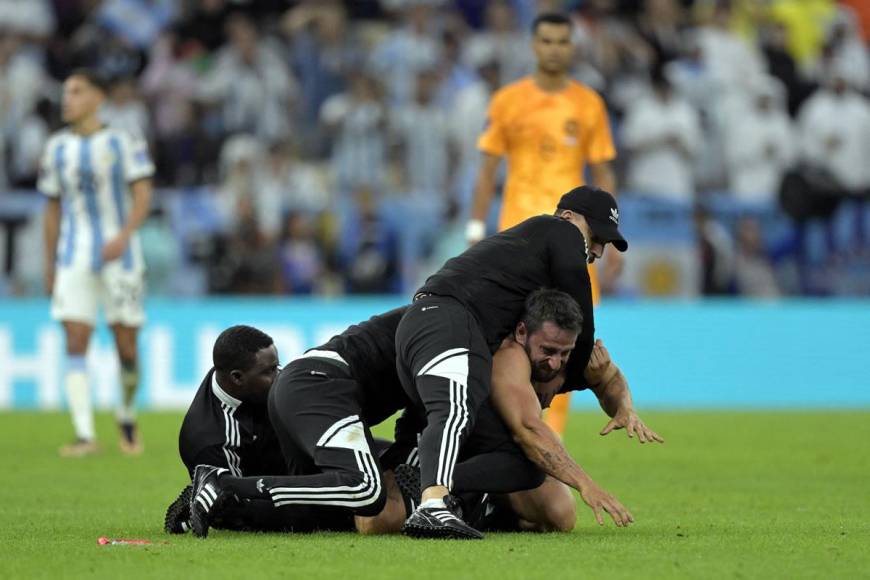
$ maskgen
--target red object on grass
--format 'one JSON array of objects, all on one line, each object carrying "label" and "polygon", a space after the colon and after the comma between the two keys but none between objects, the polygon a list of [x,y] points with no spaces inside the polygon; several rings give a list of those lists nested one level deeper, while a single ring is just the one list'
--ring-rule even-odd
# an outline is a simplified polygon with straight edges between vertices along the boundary
[{"label": "red object on grass", "polygon": [[150,545],[154,542],[146,539],[132,539],[110,538],[103,536],[97,539],[98,545]]}]

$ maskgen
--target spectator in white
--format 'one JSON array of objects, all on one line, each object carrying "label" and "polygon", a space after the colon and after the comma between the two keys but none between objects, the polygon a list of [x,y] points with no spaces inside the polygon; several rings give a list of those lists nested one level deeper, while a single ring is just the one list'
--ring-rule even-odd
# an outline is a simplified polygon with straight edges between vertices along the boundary
[{"label": "spectator in white", "polygon": [[783,175],[795,162],[797,151],[796,136],[792,121],[786,110],[786,93],[780,82],[769,76],[758,84],[732,117],[732,122],[726,128],[726,161],[728,169],[729,190],[737,200],[753,203],[775,203]]},{"label": "spectator in white", "polygon": [[692,160],[695,150],[701,145],[702,139],[699,116],[693,108],[676,94],[664,75],[659,72],[653,74],[652,93],[629,106],[623,126],[622,140],[630,155],[626,190],[664,199],[688,203],[692,202],[695,190],[693,178]]},{"label": "spectator in white", "polygon": [[15,188],[35,189],[42,153],[50,134],[50,122],[53,106],[47,99],[42,99],[38,103],[34,112],[23,119],[17,126],[16,133],[10,141],[11,149],[9,157],[10,162],[9,169],[11,183]]},{"label": "spectator in white", "polygon": [[512,3],[508,0],[490,0],[486,6],[484,29],[470,38],[466,44],[465,58],[469,64],[475,65],[485,58],[495,58],[500,72],[500,85],[507,84],[533,71],[535,64],[532,51],[517,50],[517,47],[527,46],[530,42],[528,33],[519,28]]},{"label": "spectator in white", "polygon": [[0,22],[5,30],[0,36],[8,34],[18,34],[32,40],[46,39],[54,32],[56,24],[52,0],[0,0]]},{"label": "spectator in white", "polygon": [[[40,97],[47,92],[50,83],[39,63],[32,55],[28,55],[18,36],[8,29],[4,30],[0,29],[0,130],[10,136],[14,136],[18,126],[25,118],[33,112]],[[0,23],[1,28],[6,23]]]},{"label": "spectator in white", "polygon": [[758,298],[775,298],[781,295],[779,287],[764,246],[761,227],[756,219],[749,217],[744,217],[738,221],[736,229],[736,243],[737,249],[734,261],[736,290],[740,295]]},{"label": "spectator in white", "polygon": [[[191,64],[183,58],[184,54],[176,33],[167,31],[163,33],[152,47],[149,55],[148,64],[141,77],[141,89],[150,102],[153,113],[155,131],[158,137],[173,135],[186,121],[189,116],[190,103],[196,95],[198,80]],[[198,56],[195,52],[188,56]]]},{"label": "spectator in white", "polygon": [[210,72],[200,87],[200,98],[221,108],[225,133],[249,132],[267,140],[280,140],[288,137],[290,133],[291,107],[298,88],[276,46],[270,40],[261,38],[253,22],[243,15],[235,13],[227,22],[228,45],[221,49]]},{"label": "spectator in white", "polygon": [[734,104],[745,98],[749,88],[760,77],[766,75],[764,59],[760,49],[741,37],[732,30],[732,4],[730,0],[713,0],[714,6],[708,22],[697,29],[695,38],[705,70],[702,98],[699,108],[705,115],[707,133],[704,146],[696,162],[696,182],[699,186],[709,188],[723,188],[727,186],[727,174],[722,160],[726,154],[725,149],[727,128],[732,121],[731,114]]},{"label": "spectator in white", "polygon": [[433,11],[430,1],[423,0],[415,0],[411,2],[403,3],[400,9],[402,26],[391,30],[375,48],[371,57],[370,65],[373,75],[384,80],[391,104],[400,105],[406,104],[413,99],[416,74],[422,70],[430,68],[440,60],[440,45],[435,35]]},{"label": "spectator in white", "polygon": [[816,76],[819,80],[824,81],[828,71],[835,70],[840,72],[850,86],[859,91],[870,91],[870,53],[861,36],[860,25],[853,11],[845,6],[839,6],[836,13],[829,26],[823,51],[822,57],[818,60]]},{"label": "spectator in white", "polygon": [[697,110],[704,112],[710,108],[710,103],[716,93],[715,83],[701,49],[697,31],[690,31],[683,34],[681,43],[682,47],[678,57],[664,66],[665,73],[679,95],[685,99]]},{"label": "spectator in white", "polygon": [[837,186],[848,191],[858,192],[870,187],[870,113],[870,104],[865,96],[853,90],[847,83],[847,75],[840,71],[832,71],[831,77],[822,88],[806,101],[799,112],[798,122],[800,133],[801,156],[805,162],[818,164],[829,171],[837,181]]},{"label": "spectator in white", "polygon": [[252,211],[254,223],[259,223],[262,211],[257,199],[257,176],[261,169],[260,165],[265,151],[263,143],[254,136],[241,134],[232,137],[226,140],[221,150],[219,163],[220,181],[217,199],[219,211],[223,219],[225,229],[236,229],[240,218],[238,208],[243,206]]},{"label": "spectator in white", "polygon": [[[5,189],[12,182],[18,181],[23,173],[31,173],[27,168],[32,168],[41,156],[42,148],[47,137],[46,128],[40,126],[34,114],[38,100],[47,91],[49,84],[48,79],[36,59],[26,53],[18,35],[8,29],[0,31],[0,189]],[[7,23],[0,21],[0,27],[4,27]],[[11,162],[7,168],[7,158]]]},{"label": "spectator in white", "polygon": [[384,179],[385,157],[385,135],[387,119],[378,84],[373,78],[361,73],[351,76],[349,92],[335,95],[326,101],[321,110],[321,121],[332,136],[332,170],[341,189],[350,190],[362,185],[380,186]]},{"label": "spectator in white", "polygon": [[709,23],[697,29],[697,40],[704,60],[713,78],[717,80],[723,90],[739,90],[765,72],[763,57],[759,49],[742,38],[731,29],[732,9],[730,0],[716,0]]},{"label": "spectator in white", "polygon": [[276,238],[284,225],[282,216],[288,211],[299,212],[310,215],[325,209],[329,202],[329,195],[322,178],[317,169],[301,160],[295,150],[295,146],[286,141],[270,145],[265,164],[257,171],[256,182],[257,202],[259,222],[264,233],[271,238]]},{"label": "spectator in white", "polygon": [[104,0],[97,9],[95,19],[97,23],[114,34],[122,38],[129,44],[141,50],[146,50],[154,43],[162,29],[174,20],[180,10],[178,3],[173,0]]},{"label": "spectator in white", "polygon": [[298,147],[293,143],[286,141],[273,144],[269,149],[268,163],[261,173],[260,190],[264,197],[274,195],[282,200],[281,212],[294,211],[310,214],[318,213],[327,209],[330,201],[329,191],[324,180],[324,171],[319,170],[315,164],[306,161],[300,157]]},{"label": "spectator in white", "polygon": [[480,155],[477,145],[477,138],[485,123],[490,97],[500,85],[500,73],[498,61],[492,55],[481,52],[475,56],[480,61],[472,61],[480,79],[461,90],[457,95],[449,117],[449,133],[452,147],[458,158],[456,181],[451,187],[458,193],[460,204],[457,210],[461,216],[465,216],[465,210],[470,202],[475,179],[478,171]]},{"label": "spectator in white", "polygon": [[438,72],[434,70],[420,72],[417,77],[414,101],[395,112],[391,120],[396,142],[404,158],[402,164],[403,181],[407,190],[415,194],[419,194],[444,199],[451,174],[449,131],[449,115],[435,104],[435,96],[440,80]]},{"label": "spectator in white", "polygon": [[110,85],[108,97],[101,109],[100,118],[107,124],[115,128],[121,129],[139,139],[150,141],[151,137],[150,123],[147,108],[138,95],[136,83],[133,78],[121,78],[116,80]]}]

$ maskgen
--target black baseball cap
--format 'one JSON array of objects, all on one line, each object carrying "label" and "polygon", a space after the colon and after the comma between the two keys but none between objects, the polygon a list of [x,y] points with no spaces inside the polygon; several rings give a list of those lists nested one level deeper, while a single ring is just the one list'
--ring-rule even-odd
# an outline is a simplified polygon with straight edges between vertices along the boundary
[{"label": "black baseball cap", "polygon": [[593,234],[603,243],[610,242],[621,252],[625,252],[628,247],[627,242],[618,230],[619,220],[618,206],[613,196],[609,193],[599,188],[587,186],[581,186],[571,190],[562,196],[557,206],[558,210],[569,210],[584,216]]}]

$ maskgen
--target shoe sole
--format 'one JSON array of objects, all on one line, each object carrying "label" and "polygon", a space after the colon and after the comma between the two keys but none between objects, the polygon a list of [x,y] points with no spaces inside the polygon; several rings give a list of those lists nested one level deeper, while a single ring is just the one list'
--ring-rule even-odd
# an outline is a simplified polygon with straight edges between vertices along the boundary
[{"label": "shoe sole", "polygon": [[170,534],[183,534],[188,530],[176,531],[170,522],[178,521],[186,512],[189,526],[190,513],[189,511],[190,497],[192,493],[192,488],[188,486],[184,489],[176,500],[168,507],[164,520],[164,530]]},{"label": "shoe sole", "polygon": [[402,495],[411,498],[415,506],[419,505],[421,501],[421,487],[420,483],[419,472],[410,472],[414,468],[398,469],[403,466],[398,466],[394,471],[394,475],[396,483],[399,488]]}]

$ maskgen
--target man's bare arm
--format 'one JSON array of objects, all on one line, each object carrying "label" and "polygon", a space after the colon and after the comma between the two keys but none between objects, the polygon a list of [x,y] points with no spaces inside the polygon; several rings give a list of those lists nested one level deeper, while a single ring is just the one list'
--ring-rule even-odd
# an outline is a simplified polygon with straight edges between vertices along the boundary
[{"label": "man's bare arm", "polygon": [[640,443],[653,442],[665,442],[659,435],[647,427],[634,410],[631,393],[626,378],[618,367],[611,359],[607,350],[599,338],[594,345],[592,354],[584,374],[588,384],[597,397],[600,405],[606,414],[612,418],[601,432],[601,435],[605,435],[616,429],[625,428],[628,436],[632,437],[636,434]]},{"label": "man's bare arm", "polygon": [[633,522],[633,517],[620,502],[597,486],[589,476],[571,457],[558,437],[541,419],[541,406],[529,380],[531,370],[527,355],[518,344],[507,347],[503,347],[494,355],[491,400],[515,439],[529,459],[546,473],[579,491],[582,498],[593,511],[598,522],[603,525],[602,510],[610,514],[617,526],[624,526]]},{"label": "man's bare arm", "polygon": [[603,189],[617,197],[616,184],[616,179],[615,174],[609,162],[601,162],[603,163],[590,164],[589,166],[591,181],[593,186]]}]

